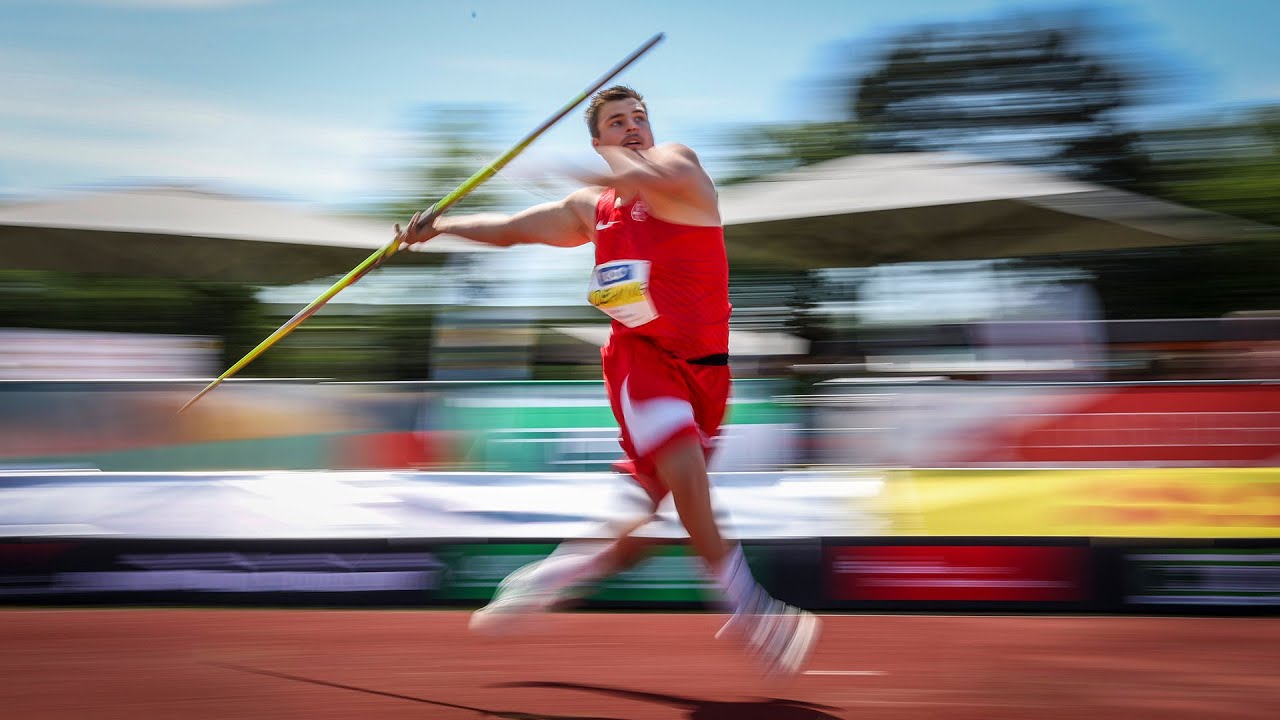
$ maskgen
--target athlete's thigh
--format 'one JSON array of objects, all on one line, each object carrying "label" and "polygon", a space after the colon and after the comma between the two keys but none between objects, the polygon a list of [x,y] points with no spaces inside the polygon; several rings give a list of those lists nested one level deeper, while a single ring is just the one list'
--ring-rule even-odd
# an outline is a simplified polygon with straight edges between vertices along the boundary
[{"label": "athlete's thigh", "polygon": [[731,375],[728,366],[700,366],[690,365],[687,371],[690,390],[690,399],[697,425],[706,438],[715,438],[719,433],[725,418],[731,391]]},{"label": "athlete's thigh", "polygon": [[695,408],[695,389],[691,388],[680,359],[661,353],[651,353],[640,363],[634,364],[619,388],[620,422],[624,425],[637,454],[641,456],[652,455],[681,436],[701,434]]}]

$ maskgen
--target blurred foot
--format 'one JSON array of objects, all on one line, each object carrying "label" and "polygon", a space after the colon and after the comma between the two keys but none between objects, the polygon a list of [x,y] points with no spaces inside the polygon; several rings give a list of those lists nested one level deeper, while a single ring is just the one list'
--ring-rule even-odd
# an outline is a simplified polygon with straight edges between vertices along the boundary
[{"label": "blurred foot", "polygon": [[537,572],[540,562],[535,562],[520,568],[508,575],[499,585],[491,601],[487,605],[472,613],[468,626],[473,632],[486,635],[507,635],[527,633],[534,629],[540,616],[551,610],[560,599],[560,594],[547,584],[539,582]]},{"label": "blurred foot", "polygon": [[791,606],[773,598],[760,588],[755,600],[734,614],[717,634],[716,638],[735,637],[745,644],[748,651],[761,665],[767,676],[791,676],[801,672],[815,649],[820,632],[820,621],[815,615],[805,610]]}]

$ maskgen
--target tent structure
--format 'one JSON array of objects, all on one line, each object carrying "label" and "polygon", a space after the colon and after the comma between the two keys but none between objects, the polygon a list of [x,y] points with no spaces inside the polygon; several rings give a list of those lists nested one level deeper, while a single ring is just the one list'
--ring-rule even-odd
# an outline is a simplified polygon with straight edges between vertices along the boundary
[{"label": "tent structure", "polygon": [[[720,190],[730,260],[735,270],[762,268],[782,270],[865,266],[891,262],[974,259],[1209,243],[1246,239],[1276,229],[1038,171],[947,152],[852,156]],[[152,187],[85,192],[33,202],[0,204],[0,268],[50,270],[285,285],[347,272],[390,239],[390,223],[308,213],[285,204],[177,187]],[[494,247],[443,235],[416,252],[398,253],[394,264],[442,264],[451,254],[494,251]]]},{"label": "tent structure", "polygon": [[[157,187],[87,192],[33,202],[0,205],[0,268],[108,273],[128,276],[286,284],[348,272],[392,238],[392,224],[307,213],[289,205],[177,187]],[[441,264],[451,253],[486,251],[494,248],[451,236],[442,236],[423,246],[421,252],[399,252],[389,263]]]},{"label": "tent structure", "polygon": [[756,267],[784,270],[865,266],[897,262],[962,260],[1199,244],[1241,240],[1275,229],[1032,169],[948,153],[905,153],[846,157],[721,190],[721,207],[731,265],[736,269]]}]

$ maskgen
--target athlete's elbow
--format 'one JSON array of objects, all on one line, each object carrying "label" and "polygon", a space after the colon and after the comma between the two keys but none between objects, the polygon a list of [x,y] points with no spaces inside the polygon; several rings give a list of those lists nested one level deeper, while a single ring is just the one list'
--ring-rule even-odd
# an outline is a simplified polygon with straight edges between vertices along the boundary
[{"label": "athlete's elbow", "polygon": [[512,235],[504,235],[497,238],[493,244],[499,247],[508,248],[518,245],[533,244],[539,243],[538,239],[523,235],[514,234]]}]

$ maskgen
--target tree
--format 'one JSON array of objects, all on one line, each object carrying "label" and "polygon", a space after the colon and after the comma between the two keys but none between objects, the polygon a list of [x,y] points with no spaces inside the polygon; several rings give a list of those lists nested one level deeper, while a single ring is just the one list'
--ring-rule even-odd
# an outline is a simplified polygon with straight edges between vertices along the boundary
[{"label": "tree", "polygon": [[259,343],[263,335],[258,327],[268,322],[254,294],[257,289],[247,284],[219,282],[179,282],[155,278],[134,278],[92,274],[15,270],[1,270],[0,275],[0,327],[30,328],[77,331],[166,334],[217,337],[223,340],[222,364],[227,367]]},{"label": "tree", "polygon": [[1034,165],[1084,179],[1131,187],[1146,178],[1145,160],[1137,147],[1138,136],[1120,120],[1120,112],[1135,102],[1138,88],[1147,79],[1122,69],[1096,49],[1103,34],[1097,26],[1071,16],[1020,16],[1002,21],[923,26],[894,38],[872,72],[848,82],[848,113],[863,125],[865,146],[871,152],[954,150]]},{"label": "tree", "polygon": [[1164,129],[1147,133],[1147,143],[1159,181],[1155,193],[1173,201],[1280,227],[1280,105],[1253,109],[1240,116],[1220,121]]},{"label": "tree", "polygon": [[1026,264],[1051,264],[1081,267],[1091,274],[1111,318],[1122,319],[1185,317],[1218,317],[1235,311],[1270,311],[1280,307],[1280,232],[1273,228],[1280,227],[1280,107],[1263,107],[1211,121],[1192,120],[1144,133],[1143,145],[1150,157],[1152,171],[1151,194],[1179,204],[1256,221],[1273,227],[1241,242],[1190,247],[1157,248],[1026,260]]},{"label": "tree", "polygon": [[733,153],[729,161],[729,170],[721,182],[725,185],[744,182],[764,176],[856,154],[861,151],[862,137],[856,122],[842,121],[752,125],[740,128],[731,134]]}]

